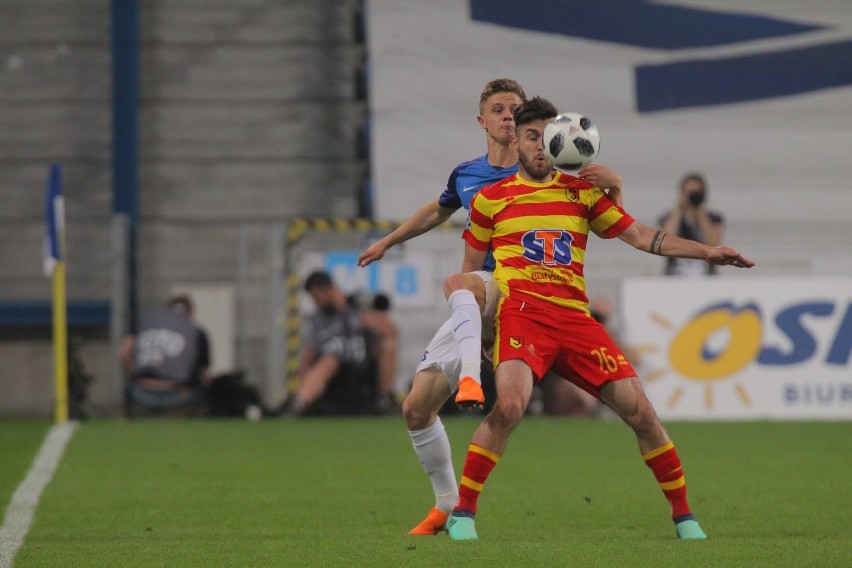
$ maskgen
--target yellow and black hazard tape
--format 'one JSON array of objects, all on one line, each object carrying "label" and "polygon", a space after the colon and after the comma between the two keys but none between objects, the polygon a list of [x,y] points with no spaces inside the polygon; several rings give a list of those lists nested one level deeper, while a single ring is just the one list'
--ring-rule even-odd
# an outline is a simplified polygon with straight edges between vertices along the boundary
[{"label": "yellow and black hazard tape", "polygon": [[373,231],[380,230],[391,231],[398,227],[399,223],[387,221],[375,221],[363,218],[351,219],[335,218],[331,219],[323,218],[316,218],[308,219],[298,218],[289,223],[286,237],[288,246],[299,242],[304,234],[309,231],[325,233],[327,232]]}]

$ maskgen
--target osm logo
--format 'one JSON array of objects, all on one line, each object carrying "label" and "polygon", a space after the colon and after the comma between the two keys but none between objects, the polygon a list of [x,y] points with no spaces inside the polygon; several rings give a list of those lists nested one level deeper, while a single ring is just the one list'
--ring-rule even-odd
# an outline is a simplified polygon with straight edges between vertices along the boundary
[{"label": "osm logo", "polygon": [[[844,306],[835,300],[797,302],[777,309],[764,320],[759,307],[753,303],[737,306],[730,302],[715,304],[699,312],[674,336],[669,349],[669,358],[672,368],[684,377],[699,380],[713,380],[732,375],[752,363],[764,366],[788,366],[813,362],[821,345],[828,345],[823,361],[826,365],[843,366],[848,364],[852,353],[852,303]],[[815,333],[805,322],[823,320],[827,323],[836,318],[838,313],[843,313],[838,322],[829,333]],[[765,341],[765,325],[772,325],[782,338],[772,342]],[[727,341],[720,347],[720,340],[726,336]]]},{"label": "osm logo", "polygon": [[546,265],[569,265],[572,259],[571,250],[571,245],[573,238],[567,231],[560,229],[537,229],[526,232],[522,238],[522,243],[525,248],[523,255],[526,259]]}]

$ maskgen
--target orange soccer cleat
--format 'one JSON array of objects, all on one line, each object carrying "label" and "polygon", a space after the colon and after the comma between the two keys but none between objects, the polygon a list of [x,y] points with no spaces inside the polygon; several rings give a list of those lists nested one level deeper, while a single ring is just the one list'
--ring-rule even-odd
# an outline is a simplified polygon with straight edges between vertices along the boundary
[{"label": "orange soccer cleat", "polygon": [[434,536],[445,530],[445,524],[449,514],[442,512],[434,506],[425,519],[407,533],[408,535],[419,536]]},{"label": "orange soccer cleat", "polygon": [[459,386],[455,401],[458,406],[464,409],[481,408],[486,400],[481,386],[482,385],[469,376],[463,376],[459,382]]}]

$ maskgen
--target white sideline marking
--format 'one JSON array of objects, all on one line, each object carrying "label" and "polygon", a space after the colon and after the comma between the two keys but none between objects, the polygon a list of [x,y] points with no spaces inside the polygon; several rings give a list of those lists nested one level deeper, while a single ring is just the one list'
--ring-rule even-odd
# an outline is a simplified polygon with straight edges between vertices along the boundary
[{"label": "white sideline marking", "polygon": [[77,426],[77,422],[67,422],[52,427],[45,439],[25,478],[16,490],[7,509],[3,523],[0,527],[0,568],[10,568],[15,555],[22,544],[31,526],[35,509],[44,488],[50,480],[64,452],[65,448]]}]

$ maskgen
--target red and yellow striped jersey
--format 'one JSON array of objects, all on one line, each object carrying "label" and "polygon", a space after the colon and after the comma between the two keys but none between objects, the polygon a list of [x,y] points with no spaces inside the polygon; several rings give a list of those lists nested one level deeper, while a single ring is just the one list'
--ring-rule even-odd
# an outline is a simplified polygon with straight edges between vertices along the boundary
[{"label": "red and yellow striped jersey", "polygon": [[591,229],[604,238],[615,238],[634,222],[633,218],[620,208],[600,189],[574,176],[555,171],[553,179],[544,183],[536,183],[525,180],[518,174],[484,188],[476,195],[471,203],[469,224],[463,236],[467,243],[480,251],[492,247],[496,263],[495,277],[504,296],[537,303],[543,301],[586,311],[588,302],[583,269],[588,236]]}]

